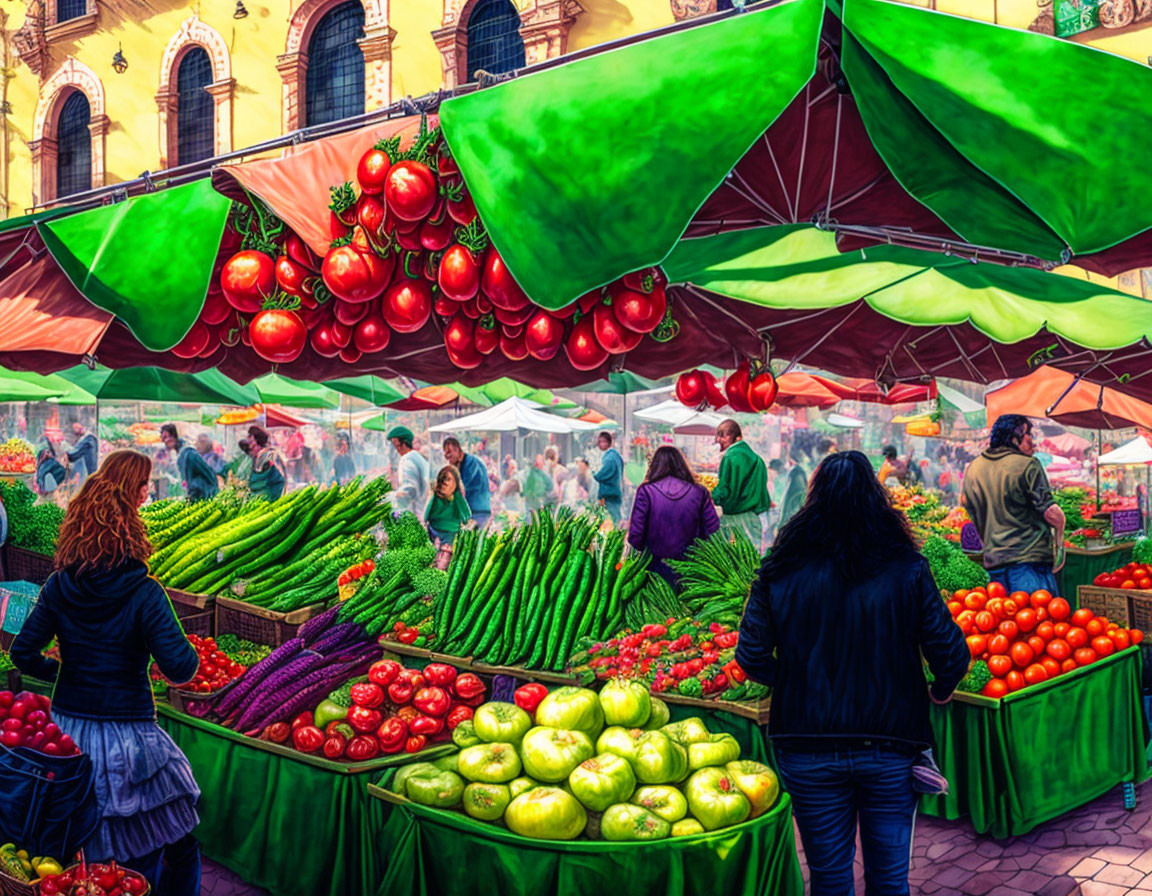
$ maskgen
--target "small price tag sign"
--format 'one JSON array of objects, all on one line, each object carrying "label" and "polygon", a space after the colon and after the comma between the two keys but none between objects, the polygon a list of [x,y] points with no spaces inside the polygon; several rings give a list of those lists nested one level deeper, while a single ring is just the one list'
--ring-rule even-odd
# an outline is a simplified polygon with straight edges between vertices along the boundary
[{"label": "small price tag sign", "polygon": [[1113,535],[1127,535],[1139,532],[1143,527],[1141,512],[1137,509],[1116,510],[1111,514]]}]

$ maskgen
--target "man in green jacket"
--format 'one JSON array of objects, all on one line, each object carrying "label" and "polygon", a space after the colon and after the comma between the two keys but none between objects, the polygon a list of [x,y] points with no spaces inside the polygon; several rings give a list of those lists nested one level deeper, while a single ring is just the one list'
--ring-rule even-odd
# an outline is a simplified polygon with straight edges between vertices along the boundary
[{"label": "man in green jacket", "polygon": [[734,420],[726,419],[719,424],[716,431],[716,443],[720,446],[722,454],[717,485],[712,494],[713,501],[722,510],[721,529],[726,532],[739,531],[748,537],[758,552],[761,548],[762,530],[760,514],[770,510],[771,502],[767,487],[767,469],[765,463],[743,439],[741,427]]}]

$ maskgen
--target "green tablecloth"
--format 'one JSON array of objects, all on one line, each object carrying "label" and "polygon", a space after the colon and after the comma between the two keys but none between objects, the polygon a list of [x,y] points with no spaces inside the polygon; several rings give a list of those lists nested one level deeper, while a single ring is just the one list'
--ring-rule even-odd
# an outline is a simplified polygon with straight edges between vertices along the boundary
[{"label": "green tablecloth", "polygon": [[1147,774],[1146,744],[1148,731],[1141,698],[1139,649],[1133,647],[1081,670],[1017,692],[997,701],[980,697],[955,699],[945,706],[932,705],[931,719],[937,742],[937,761],[953,788],[947,797],[924,797],[920,807],[926,814],[952,819],[968,814],[976,831],[1002,838],[1024,834],[1042,823],[1093,800],[1120,783],[1142,780]]},{"label": "green tablecloth", "polygon": [[389,819],[385,837],[392,845],[391,862],[375,896],[474,896],[581,896],[609,892],[616,896],[716,896],[803,896],[804,889],[795,846],[790,799],[784,794],[774,809],[759,819],[709,834],[644,843],[546,842],[521,837],[497,826],[476,821],[465,816],[414,805],[398,806]]},{"label": "green tablecloth", "polygon": [[1091,585],[1095,577],[1101,573],[1111,571],[1132,561],[1132,544],[1127,544],[1107,550],[1099,551],[1083,551],[1071,549],[1067,552],[1065,565],[1057,577],[1062,595],[1075,607],[1079,585]]},{"label": "green tablecloth", "polygon": [[279,896],[349,896],[372,893],[383,874],[388,851],[380,842],[390,806],[367,795],[367,783],[380,775],[379,770],[355,774],[340,774],[296,759],[266,752],[217,727],[162,708],[159,721],[190,761],[203,796],[199,808],[201,823],[195,832],[205,855],[236,872],[240,877]]}]

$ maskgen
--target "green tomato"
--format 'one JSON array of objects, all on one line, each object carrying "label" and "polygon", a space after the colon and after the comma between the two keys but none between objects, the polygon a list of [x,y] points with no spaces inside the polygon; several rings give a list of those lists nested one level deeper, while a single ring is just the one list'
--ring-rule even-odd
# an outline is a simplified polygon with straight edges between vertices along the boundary
[{"label": "green tomato", "polygon": [[671,837],[677,837],[690,836],[704,833],[704,829],[698,820],[688,817],[675,822],[672,826],[672,830]]},{"label": "green tomato", "polygon": [[538,726],[525,735],[521,744],[521,756],[524,770],[528,776],[544,782],[555,783],[565,781],[576,767],[594,754],[593,744],[587,735],[580,731],[569,730]]},{"label": "green tomato", "polygon": [[514,798],[505,811],[504,820],[510,830],[519,835],[541,840],[573,840],[582,833],[587,824],[587,813],[575,797],[559,788],[540,785]]},{"label": "green tomato", "polygon": [[458,774],[450,771],[442,771],[431,765],[431,771],[417,771],[406,778],[405,787],[408,798],[418,804],[439,808],[450,808],[460,804],[464,788],[464,782]]},{"label": "green tomato", "polygon": [[462,749],[468,747],[483,743],[482,739],[476,735],[472,720],[469,719],[462,722],[452,731],[452,740],[454,744]]},{"label": "green tomato", "polygon": [[603,730],[596,743],[596,749],[598,753],[611,753],[625,759],[631,763],[635,762],[637,746],[637,741],[644,732],[640,729],[628,729],[618,726],[613,726]]},{"label": "green tomato", "polygon": [[710,735],[708,740],[689,744],[687,748],[689,769],[693,771],[710,766],[723,766],[740,758],[740,748],[738,743],[731,734],[722,734]]},{"label": "green tomato", "polygon": [[657,730],[668,724],[670,719],[670,711],[667,704],[660,698],[653,696],[650,698],[651,706],[651,712],[648,720],[643,727],[646,730]]},{"label": "green tomato", "polygon": [[512,799],[540,785],[539,782],[524,776],[513,779],[508,785]]},{"label": "green tomato", "polygon": [[638,788],[629,801],[635,805],[641,806],[658,815],[671,823],[677,822],[686,816],[688,809],[687,801],[683,794],[674,787],[662,785],[652,785]]},{"label": "green tomato", "polygon": [[705,741],[711,736],[701,719],[697,717],[692,717],[678,722],[665,725],[661,730],[672,739],[686,747],[690,744]]},{"label": "green tomato", "polygon": [[465,787],[462,798],[464,811],[471,817],[485,821],[495,821],[501,818],[510,803],[512,798],[509,787],[503,784],[477,783],[471,783]]},{"label": "green tomato", "polygon": [[684,788],[691,814],[709,831],[737,824],[747,819],[751,813],[751,805],[725,768],[708,767],[697,771],[690,777]]},{"label": "green tomato", "polygon": [[518,744],[525,734],[532,726],[532,718],[521,708],[512,703],[498,702],[488,702],[477,708],[472,720],[472,725],[477,737],[484,741],[492,743],[496,742]]},{"label": "green tomato", "polygon": [[521,770],[521,761],[514,745],[510,743],[486,743],[467,747],[458,754],[458,772],[469,781],[496,784],[508,782],[519,775]]},{"label": "green tomato", "polygon": [[728,762],[726,769],[732,780],[747,798],[752,806],[750,817],[755,818],[763,814],[774,805],[779,795],[780,789],[778,777],[769,766],[750,760]]},{"label": "green tomato", "polygon": [[635,787],[635,776],[627,760],[611,753],[604,753],[584,761],[573,770],[568,780],[570,789],[583,805],[594,811],[602,812],[610,806],[627,799]]},{"label": "green tomato", "polygon": [[671,823],[641,806],[629,804],[617,804],[608,808],[601,817],[600,828],[603,839],[610,841],[639,841],[665,839],[670,836],[672,828]]},{"label": "green tomato", "polygon": [[598,696],[603,713],[605,724],[610,726],[639,727],[645,725],[651,714],[651,698],[647,688],[641,683],[629,679],[615,678],[606,683]]},{"label": "green tomato", "polygon": [[592,690],[568,686],[559,688],[549,693],[541,702],[536,710],[535,717],[537,725],[562,729],[581,731],[594,740],[604,728],[604,717],[598,695]]},{"label": "green tomato", "polygon": [[431,761],[434,766],[444,771],[450,771],[459,773],[459,753],[453,753],[453,754]]},{"label": "green tomato", "polygon": [[398,794],[406,795],[406,784],[407,778],[416,773],[426,773],[430,771],[439,771],[433,763],[424,762],[420,762],[403,766],[396,773],[393,779],[392,786],[392,791]]},{"label": "green tomato", "polygon": [[633,764],[637,779],[641,784],[657,784],[670,783],[682,780],[688,772],[687,756],[686,749],[659,731],[643,732],[636,742],[636,753]]}]

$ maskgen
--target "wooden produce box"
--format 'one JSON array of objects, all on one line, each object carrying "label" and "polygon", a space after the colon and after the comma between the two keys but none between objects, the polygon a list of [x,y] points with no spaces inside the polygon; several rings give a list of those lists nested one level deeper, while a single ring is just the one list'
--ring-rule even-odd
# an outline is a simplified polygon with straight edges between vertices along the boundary
[{"label": "wooden produce box", "polygon": [[311,618],[323,612],[326,608],[321,604],[312,605],[287,613],[276,612],[231,598],[217,597],[215,601],[215,633],[232,633],[241,638],[276,648],[295,636],[300,627]]},{"label": "wooden produce box", "polygon": [[1131,598],[1135,595],[1146,595],[1150,593],[1124,589],[1108,588],[1082,584],[1078,589],[1078,607],[1090,609],[1095,614],[1126,628],[1132,627]]},{"label": "wooden produce box", "polygon": [[677,694],[662,693],[655,695],[670,705],[679,705],[724,712],[750,719],[759,725],[766,725],[768,721],[771,697],[766,696],[755,702],[744,702],[688,697]]},{"label": "wooden produce box", "polygon": [[215,633],[215,597],[170,589],[166,589],[177,616],[187,634],[195,634],[201,637],[213,637]]},{"label": "wooden produce box", "polygon": [[1152,593],[1146,591],[1129,592],[1129,608],[1130,616],[1128,627],[1140,630],[1152,637]]},{"label": "wooden produce box", "polygon": [[3,546],[3,579],[7,581],[22,580],[43,586],[53,571],[53,558],[9,545]]}]

